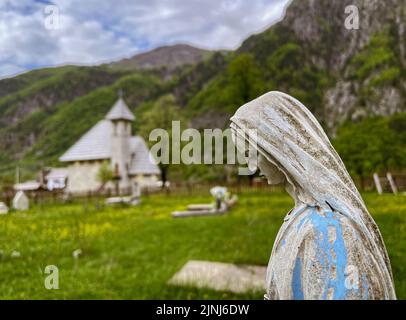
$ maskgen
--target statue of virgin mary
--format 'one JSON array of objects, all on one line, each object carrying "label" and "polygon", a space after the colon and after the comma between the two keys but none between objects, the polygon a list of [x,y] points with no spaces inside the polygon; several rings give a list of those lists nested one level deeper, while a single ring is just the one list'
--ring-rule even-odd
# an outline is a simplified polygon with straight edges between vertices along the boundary
[{"label": "statue of virgin mary", "polygon": [[[246,142],[236,146],[243,154],[249,146],[255,146],[258,152],[257,163],[248,165],[258,167],[270,184],[284,184],[287,191],[294,200],[295,206],[285,217],[274,243],[267,271],[265,299],[396,299],[390,262],[380,231],[367,209],[345,166],[318,122],[309,110],[295,98],[280,92],[270,92],[240,107],[231,119],[231,127],[234,134]],[[248,136],[254,129],[256,133],[254,138]]]}]

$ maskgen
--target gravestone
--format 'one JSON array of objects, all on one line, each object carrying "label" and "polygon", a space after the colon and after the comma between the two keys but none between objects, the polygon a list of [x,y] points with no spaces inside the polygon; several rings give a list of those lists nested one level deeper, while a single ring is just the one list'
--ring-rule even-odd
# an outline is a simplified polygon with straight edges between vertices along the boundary
[{"label": "gravestone", "polygon": [[0,215],[3,214],[7,214],[8,212],[8,208],[4,202],[0,202]]},{"label": "gravestone", "polygon": [[232,206],[236,204],[237,200],[238,199],[236,195],[230,197],[230,193],[228,192],[226,187],[217,186],[210,189],[210,193],[214,198],[215,202],[212,204],[191,204],[187,206],[187,211],[175,211],[171,213],[174,218],[185,217],[208,216],[216,215],[216,216],[225,214]]},{"label": "gravestone", "polygon": [[29,200],[28,198],[23,191],[18,191],[13,199],[12,204],[13,204],[13,208],[17,210],[28,210],[29,208]]},{"label": "gravestone", "polygon": [[220,210],[222,201],[223,201],[226,196],[227,192],[227,188],[226,187],[216,186],[210,189],[211,196],[212,195],[215,199],[215,204],[216,210]]},{"label": "gravestone", "polygon": [[132,197],[136,198],[140,198],[141,196],[141,188],[138,182],[136,181],[134,181],[132,185]]},{"label": "gravestone", "polygon": [[131,203],[132,205],[136,205],[140,203],[141,199],[141,188],[140,184],[136,181],[134,181],[132,185]]}]

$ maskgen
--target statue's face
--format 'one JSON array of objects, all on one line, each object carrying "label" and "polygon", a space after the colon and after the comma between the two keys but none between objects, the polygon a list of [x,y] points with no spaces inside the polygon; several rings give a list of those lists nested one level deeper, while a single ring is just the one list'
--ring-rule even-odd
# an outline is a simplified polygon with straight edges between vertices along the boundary
[{"label": "statue's face", "polygon": [[249,145],[246,139],[235,139],[235,135],[232,135],[233,142],[236,144],[237,148],[241,153],[245,155],[248,165],[249,169],[253,172],[258,168],[262,174],[267,178],[268,184],[273,185],[277,185],[285,183],[286,179],[284,174],[262,154],[257,152],[256,151],[254,155],[252,152],[249,152]]},{"label": "statue's face", "polygon": [[267,178],[269,184],[272,185],[278,185],[283,183],[286,181],[285,176],[281,171],[264,156],[260,153],[258,156],[258,167],[263,175]]}]

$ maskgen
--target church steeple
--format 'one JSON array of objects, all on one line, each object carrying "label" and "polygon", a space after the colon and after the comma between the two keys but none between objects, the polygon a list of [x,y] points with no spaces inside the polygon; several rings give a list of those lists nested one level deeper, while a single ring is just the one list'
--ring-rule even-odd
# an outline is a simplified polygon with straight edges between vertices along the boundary
[{"label": "church steeple", "polygon": [[112,122],[112,129],[111,162],[112,168],[119,179],[119,184],[118,186],[120,190],[126,190],[130,185],[129,171],[130,159],[130,141],[132,134],[132,126],[131,122],[135,120],[135,117],[123,100],[122,95],[122,91],[119,91],[119,98],[105,117]]},{"label": "church steeple", "polygon": [[119,98],[113,106],[106,116],[106,119],[111,120],[121,120],[134,121],[135,117],[128,107],[124,101],[122,97],[123,94],[121,90],[117,93],[119,94]]}]

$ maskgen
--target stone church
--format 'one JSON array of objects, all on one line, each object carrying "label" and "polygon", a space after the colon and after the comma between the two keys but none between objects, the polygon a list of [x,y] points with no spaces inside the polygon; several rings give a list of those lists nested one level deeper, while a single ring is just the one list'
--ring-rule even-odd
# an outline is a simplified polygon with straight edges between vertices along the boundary
[{"label": "stone church", "polygon": [[155,185],[159,179],[160,169],[153,161],[148,148],[143,138],[139,136],[132,136],[132,123],[136,118],[129,109],[121,96],[107,114],[104,119],[100,121],[80,138],[77,142],[62,155],[59,160],[68,164],[67,171],[67,182],[66,191],[72,193],[82,193],[99,190],[101,186],[101,182],[97,178],[101,166],[107,161],[111,167],[114,178],[114,182],[109,182],[105,187],[115,190],[119,189],[120,193],[128,193],[136,183],[141,187]]}]

